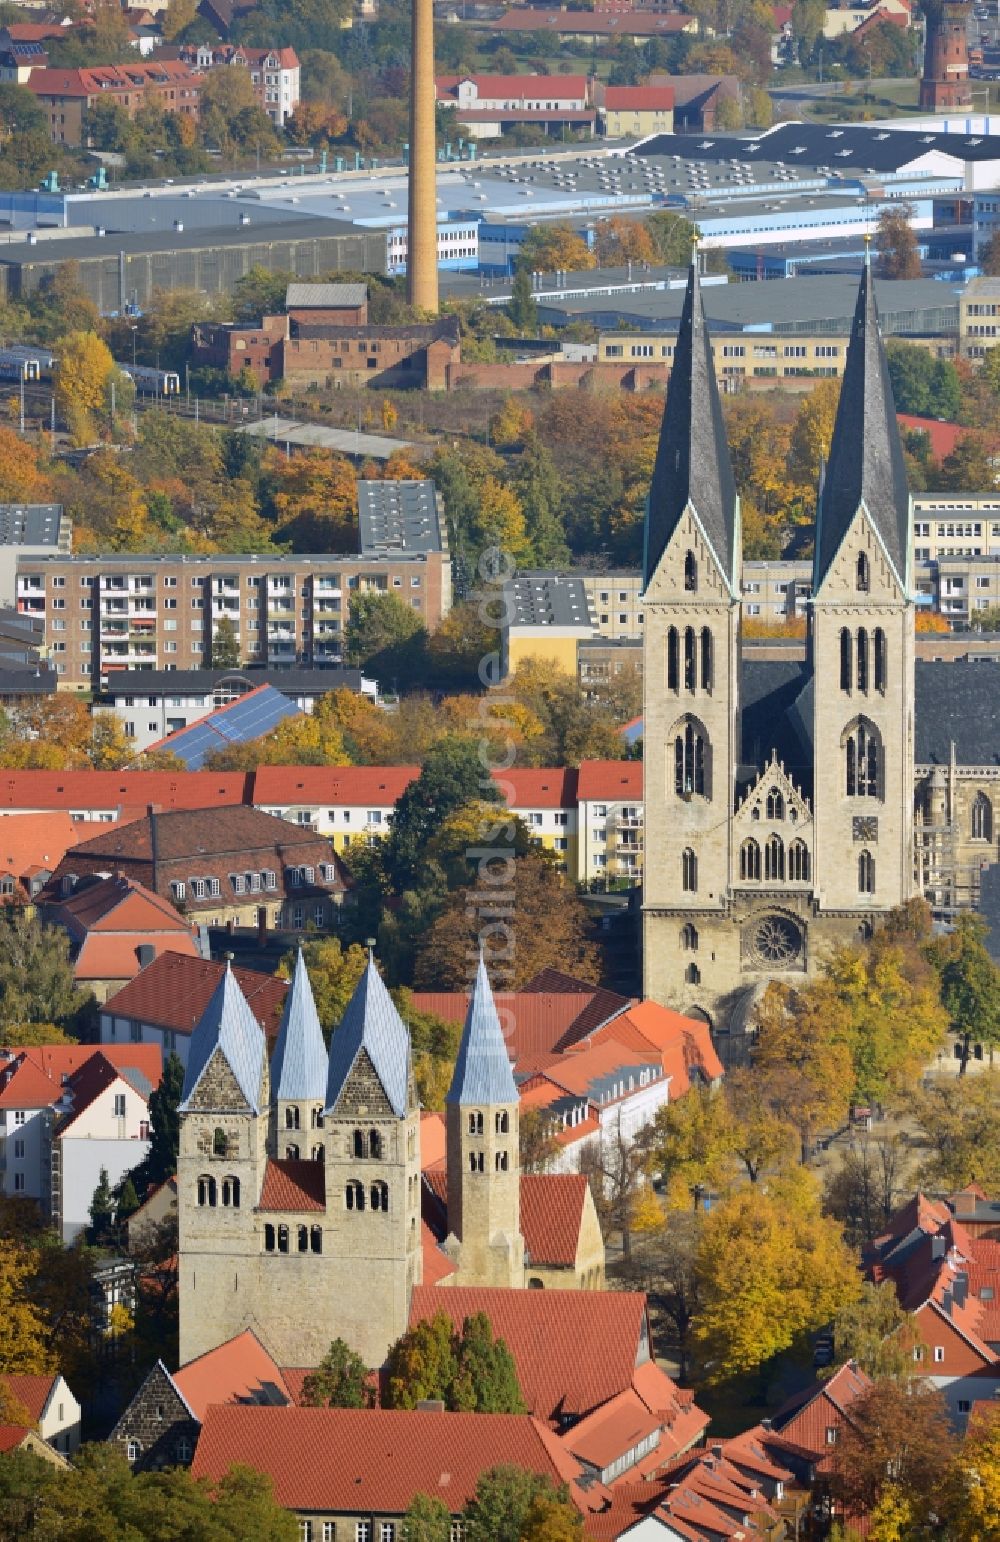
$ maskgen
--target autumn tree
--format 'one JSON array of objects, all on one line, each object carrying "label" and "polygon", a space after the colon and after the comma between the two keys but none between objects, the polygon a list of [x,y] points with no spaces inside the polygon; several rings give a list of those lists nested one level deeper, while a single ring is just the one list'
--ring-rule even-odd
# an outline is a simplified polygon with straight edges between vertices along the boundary
[{"label": "autumn tree", "polygon": [[27,440],[22,438],[11,428],[0,425],[0,501],[11,503],[44,502],[51,488],[48,480],[40,467],[37,449]]},{"label": "autumn tree", "polygon": [[370,1381],[365,1363],[342,1339],[336,1338],[331,1342],[318,1367],[305,1378],[302,1390],[302,1402],[308,1406],[343,1408],[371,1408],[374,1403],[374,1388]]},{"label": "autumn tree", "polygon": [[997,229],[979,250],[979,262],[984,274],[990,276],[1000,276],[1000,229]]},{"label": "autumn tree", "polygon": [[953,931],[932,943],[928,951],[929,959],[939,974],[942,1003],[949,1016],[951,1029],[961,1038],[963,1048],[960,1073],[965,1075],[972,1043],[991,1046],[1000,1045],[1000,972],[984,945],[986,926],[978,917],[968,914],[957,916]]},{"label": "autumn tree", "polygon": [[788,470],[791,479],[813,494],[818,485],[820,465],[828,458],[840,394],[840,379],[830,378],[819,383],[807,396],[798,410],[793,424],[788,454]]},{"label": "autumn tree", "polygon": [[10,1043],[10,1025],[36,1023],[66,1026],[72,1023],[86,1003],[87,997],[77,988],[69,955],[69,936],[63,929],[43,924],[36,913],[7,905],[0,913],[0,997],[3,1001],[5,1026],[0,1027],[0,1042]]},{"label": "autumn tree", "polygon": [[94,332],[70,332],[57,343],[57,361],[54,374],[54,393],[57,410],[65,423],[74,443],[80,445],[91,443],[97,436],[99,426],[105,423],[110,406],[110,388],[119,373],[108,346]]},{"label": "autumn tree", "polygon": [[492,975],[502,981],[503,988],[517,989],[555,958],[566,972],[585,980],[595,980],[599,974],[597,949],[590,938],[590,915],[564,876],[546,858],[533,853],[511,862],[510,883],[505,885],[502,904],[495,888],[467,886],[450,894],[426,936],[416,964],[415,983],[419,989],[464,989],[481,939]]},{"label": "autumn tree", "polygon": [[522,333],[534,330],[537,324],[537,305],[534,299],[531,276],[527,266],[519,265],[513,278],[510,301],[507,306],[507,313],[514,326]]},{"label": "autumn tree", "polygon": [[944,1520],[949,1542],[987,1542],[1000,1535],[1000,1409],[984,1400],[975,1405],[975,1415],[970,1423],[945,1485]]},{"label": "autumn tree", "polygon": [[651,232],[644,222],[620,216],[611,216],[598,222],[596,232],[595,249],[599,265],[604,266],[622,265],[628,262],[652,264],[657,259],[657,252]]},{"label": "autumn tree", "polygon": [[769,1183],[736,1190],[705,1218],[697,1258],[700,1302],[693,1335],[709,1385],[756,1368],[830,1320],[838,1310],[858,1294],[860,1285],[856,1262],[846,1246],[837,1223],[821,1215],[814,1182],[804,1171]]},{"label": "autumn tree", "polygon": [[51,1370],[53,1362],[48,1342],[47,1324],[31,1289],[34,1261],[30,1250],[11,1238],[3,1236],[0,1240],[0,1373],[39,1374]]},{"label": "autumn tree", "polygon": [[944,1395],[925,1381],[877,1381],[862,1396],[851,1403],[849,1419],[845,1421],[834,1454],[838,1496],[852,1513],[868,1513],[884,1498],[888,1487],[906,1496],[917,1522],[928,1520],[943,1496],[955,1450],[955,1441]]},{"label": "autumn tree", "polygon": [[518,1125],[520,1162],[522,1173],[542,1173],[548,1170],[560,1152],[554,1125],[545,1110],[535,1107],[522,1107]]},{"label": "autumn tree", "polygon": [[[521,1542],[525,1535],[525,1527],[538,1499],[559,1496],[546,1476],[509,1466],[496,1466],[482,1473],[478,1479],[475,1492],[463,1511],[465,1542]],[[534,1531],[530,1534],[533,1542],[548,1542],[548,1533],[537,1529],[537,1510]],[[554,1534],[552,1542],[561,1542],[566,1533],[560,1530]]]},{"label": "autumn tree", "polygon": [[211,637],[211,669],[236,669],[241,663],[241,651],[239,638],[234,624],[229,616],[223,615],[213,621]]},{"label": "autumn tree", "polygon": [[356,549],[358,540],[357,487],[354,471],[347,458],[324,449],[311,449],[288,458],[272,449],[266,453],[262,468],[268,480],[277,523],[277,539],[290,542],[296,552],[335,552]]},{"label": "autumn tree", "polygon": [[597,267],[597,260],[584,239],[573,231],[569,225],[559,222],[531,226],[522,241],[518,262],[529,271],[553,272],[559,270],[579,271]]},{"label": "autumn tree", "polygon": [[901,204],[891,208],[884,208],[879,217],[875,240],[877,255],[876,272],[878,277],[886,280],[915,279],[921,276],[921,264],[917,240],[910,223],[914,216],[913,208],[907,204]]},{"label": "autumn tree", "polygon": [[885,1229],[896,1207],[896,1195],[903,1176],[903,1152],[900,1140],[895,1135],[876,1139],[866,1135],[841,1154],[839,1165],[826,1177],[825,1210],[840,1221],[850,1242],[860,1248],[868,1245]]},{"label": "autumn tree", "polygon": [[581,1542],[584,1534],[583,1517],[567,1496],[539,1493],[532,1501],[522,1522],[519,1542]]},{"label": "autumn tree", "polygon": [[920,1335],[913,1318],[900,1307],[894,1282],[890,1280],[880,1284],[863,1281],[859,1296],[842,1307],[835,1316],[833,1326],[835,1361],[826,1371],[831,1376],[845,1360],[855,1361],[863,1372],[874,1380],[908,1381],[913,1377],[915,1366],[913,1349],[920,1343]]},{"label": "autumn tree", "polygon": [[829,982],[820,980],[796,992],[773,983],[768,987],[758,1011],[758,1039],[754,1054],[755,1070],[767,1079],[768,1098],[776,1113],[797,1131],[804,1161],[819,1129],[836,1125],[846,1116],[853,1089],[854,1074],[848,1037],[848,1015]]},{"label": "autumn tree", "polygon": [[735,1175],[734,1150],[736,1133],[730,1108],[721,1089],[694,1086],[682,1097],[665,1104],[657,1111],[650,1140],[650,1161],[663,1178],[673,1203],[692,1202],[699,1209],[703,1197],[721,1187],[727,1187]]},{"label": "autumn tree", "polygon": [[650,1141],[644,1137],[631,1138],[617,1125],[604,1139],[587,1145],[580,1155],[580,1170],[589,1180],[592,1196],[605,1233],[612,1229],[620,1235],[623,1261],[627,1265],[633,1258],[633,1234],[640,1229],[649,1192]]},{"label": "autumn tree", "polygon": [[[341,1021],[356,987],[367,966],[367,953],[360,944],[353,943],[345,947],[337,936],[306,939],[302,951],[320,1022],[329,1029],[335,1028]],[[282,978],[291,979],[297,956],[295,952],[285,955],[278,972]]]},{"label": "autumn tree", "polygon": [[451,1542],[451,1513],[440,1499],[418,1492],[412,1500],[403,1519],[404,1535],[408,1542]]},{"label": "autumn tree", "polygon": [[946,1192],[956,1192],[970,1183],[978,1183],[989,1193],[1000,1187],[1000,1071],[990,1070],[972,1077],[939,1078],[909,1094],[910,1109],[923,1134],[925,1147],[929,1148],[920,1173],[921,1181]]},{"label": "autumn tree", "polygon": [[427,638],[426,628],[418,613],[392,592],[369,591],[353,593],[345,636],[345,657],[349,663],[360,666],[374,674],[385,691],[404,686],[420,676]]}]

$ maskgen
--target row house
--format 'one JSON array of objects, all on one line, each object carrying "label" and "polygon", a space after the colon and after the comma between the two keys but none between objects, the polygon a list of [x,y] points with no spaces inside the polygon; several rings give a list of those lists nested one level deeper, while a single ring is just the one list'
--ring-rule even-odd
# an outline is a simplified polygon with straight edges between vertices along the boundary
[{"label": "row house", "polygon": [[163,49],[159,56],[170,57],[172,51],[176,53],[179,60],[201,74],[225,67],[243,68],[248,71],[258,104],[277,126],[282,127],[295,111],[300,99],[300,64],[294,48],[257,48],[241,45],[204,43],[180,45],[176,50]]},{"label": "row house", "polygon": [[4,1049],[0,1054],[0,1189],[9,1197],[35,1200],[68,1243],[88,1225],[90,1203],[104,1168],[112,1185],[142,1161],[148,1149],[149,1127],[148,1098],[160,1079],[162,1062],[159,1047],[128,1044],[109,1048],[79,1045]]},{"label": "row house", "polygon": [[85,114],[99,102],[107,100],[133,118],[145,106],[154,105],[162,111],[198,118],[202,77],[180,60],[158,60],[75,69],[47,67],[32,70],[26,85],[47,115],[51,138],[58,144],[81,146],[87,143]]},{"label": "row house", "polygon": [[116,671],[197,670],[209,666],[220,623],[226,621],[240,649],[240,663],[274,669],[340,665],[352,596],[362,593],[393,593],[416,612],[429,631],[435,630],[451,608],[451,562],[446,549],[394,554],[282,556],[143,557],[122,554],[19,559],[16,580],[17,610],[43,623],[45,650],[54,662],[60,689],[99,690]]}]

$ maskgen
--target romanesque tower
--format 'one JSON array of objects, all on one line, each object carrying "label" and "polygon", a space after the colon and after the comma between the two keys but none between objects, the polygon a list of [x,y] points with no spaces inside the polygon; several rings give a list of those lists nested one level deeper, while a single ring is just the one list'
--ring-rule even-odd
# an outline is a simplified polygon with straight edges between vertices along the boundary
[{"label": "romanesque tower", "polygon": [[271,1148],[280,1158],[324,1160],[323,1112],[327,1077],[327,1052],[303,956],[300,948],[286,1002],[270,1069],[272,1119]]},{"label": "romanesque tower", "polygon": [[484,960],[481,955],[452,1080],[446,1102],[449,1239],[444,1246],[457,1265],[457,1283],[524,1288],[524,1243],[520,1227],[519,1099]]},{"label": "romanesque tower", "polygon": [[879,329],[870,263],[865,261],[827,469],[818,504],[810,626],[814,776],[813,891],[818,916],[860,918],[861,930],[870,930],[869,915],[888,910],[913,894],[914,676],[914,629],[911,504],[885,353]]},{"label": "romanesque tower", "polygon": [[713,932],[726,912],[732,870],[729,831],[739,750],[739,641],[741,582],[740,516],[695,260],[691,268],[670,377],[661,434],[647,508],[644,568],[645,807],[644,950],[646,995],[667,1003],[691,999],[703,982],[710,994],[720,987],[712,980]]},{"label": "romanesque tower", "polygon": [[421,1279],[419,1107],[413,1074],[410,1037],[371,959],[331,1043],[324,1111],[326,1170],[325,1252],[337,1260],[335,1298],[336,1331],[372,1366],[379,1365],[407,1326],[412,1289]]},{"label": "romanesque tower", "polygon": [[181,1119],[178,1165],[180,1358],[182,1364],[244,1329],[254,1298],[256,1252],[254,1213],[267,1162],[266,1140],[269,1091],[265,1038],[228,964],[226,971],[193,1034],[180,1107]]}]

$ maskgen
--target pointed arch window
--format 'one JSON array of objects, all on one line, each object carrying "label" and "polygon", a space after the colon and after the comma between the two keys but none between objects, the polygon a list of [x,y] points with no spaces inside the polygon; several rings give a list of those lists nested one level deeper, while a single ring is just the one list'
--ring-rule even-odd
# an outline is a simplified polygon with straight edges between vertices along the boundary
[{"label": "pointed arch window", "polygon": [[684,951],[694,952],[698,950],[699,942],[699,935],[696,927],[689,923],[681,929],[681,946]]},{"label": "pointed arch window", "polygon": [[688,550],[685,555],[684,568],[684,588],[686,592],[693,593],[697,592],[698,584],[698,575],[697,560],[692,550]]},{"label": "pointed arch window", "polygon": [[365,1154],[365,1135],[363,1131],[359,1129],[355,1129],[353,1133],[353,1152],[355,1159],[364,1158]]},{"label": "pointed arch window", "polygon": [[880,743],[878,735],[872,724],[862,721],[848,733],[845,745],[846,791],[848,797],[879,797]]},{"label": "pointed arch window", "polygon": [[682,797],[709,796],[707,772],[707,741],[700,724],[689,718],[680,725],[674,741],[674,788],[676,795]]},{"label": "pointed arch window", "polygon": [[675,692],[679,691],[680,672],[679,661],[679,636],[678,629],[672,625],[667,632],[667,685],[668,689]]},{"label": "pointed arch window", "polygon": [[869,689],[869,643],[868,634],[865,628],[860,628],[857,635],[857,688],[863,694],[867,694]]},{"label": "pointed arch window", "polygon": [[982,841],[992,841],[993,835],[993,806],[991,801],[985,793],[980,791],[974,800],[971,813],[971,835],[973,840]]},{"label": "pointed arch window", "polygon": [[220,1127],[216,1127],[213,1134],[213,1155],[220,1156],[224,1156],[228,1154],[228,1138],[225,1131]]},{"label": "pointed arch window", "polygon": [[705,691],[711,691],[713,684],[713,640],[710,628],[706,626],[701,629],[701,688]]},{"label": "pointed arch window", "polygon": [[852,665],[852,635],[849,628],[843,627],[840,632],[840,690],[851,693],[853,670]]},{"label": "pointed arch window", "polygon": [[870,590],[870,567],[869,560],[866,554],[862,552],[858,556],[856,564],[856,591],[868,594]]},{"label": "pointed arch window", "polygon": [[363,1211],[365,1207],[365,1194],[363,1184],[358,1180],[349,1180],[345,1187],[345,1203],[348,1211]]},{"label": "pointed arch window", "polygon": [[809,881],[810,871],[809,849],[803,839],[795,839],[788,848],[788,877],[791,881],[800,882]]},{"label": "pointed arch window", "polygon": [[884,695],[887,687],[887,651],[886,636],[883,628],[876,628],[873,637],[873,652],[874,686],[877,692]]},{"label": "pointed arch window", "polygon": [[696,964],[692,962],[686,967],[684,977],[686,983],[695,985],[700,984],[701,979],[700,970]]},{"label": "pointed arch window", "polygon": [[697,684],[697,636],[694,627],[686,627],[684,634],[684,689],[689,692],[694,692]]},{"label": "pointed arch window", "polygon": [[740,877],[742,881],[759,881],[761,874],[761,856],[759,844],[754,838],[747,838],[742,844],[740,850]]},{"label": "pointed arch window", "polygon": [[785,817],[785,801],[782,793],[778,787],[772,787],[767,795],[766,805],[767,819],[773,821],[783,821]]},{"label": "pointed arch window", "polygon": [[291,1160],[298,1160],[300,1156],[300,1149],[298,1144],[292,1143],[286,1144],[285,1154],[285,1158]]},{"label": "pointed arch window", "polygon": [[765,847],[764,858],[765,879],[769,881],[783,881],[785,873],[785,854],[782,839],[774,833],[768,840]]},{"label": "pointed arch window", "polygon": [[682,891],[687,892],[697,892],[698,883],[697,866],[697,857],[692,848],[685,848],[682,854],[681,862],[682,870]]},{"label": "pointed arch window", "polygon": [[858,858],[858,890],[860,894],[866,895],[875,894],[875,865],[874,858],[871,852],[863,849]]}]

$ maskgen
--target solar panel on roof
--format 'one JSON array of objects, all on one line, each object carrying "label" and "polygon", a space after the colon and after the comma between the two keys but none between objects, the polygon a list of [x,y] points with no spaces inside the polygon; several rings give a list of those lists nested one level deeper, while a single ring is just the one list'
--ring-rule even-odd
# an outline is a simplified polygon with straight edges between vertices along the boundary
[{"label": "solar panel on roof", "polygon": [[200,769],[211,753],[230,744],[245,744],[264,735],[285,718],[298,715],[300,708],[271,686],[262,686],[245,697],[211,714],[189,727],[178,731],[163,742],[163,746],[179,756],[189,770]]}]

